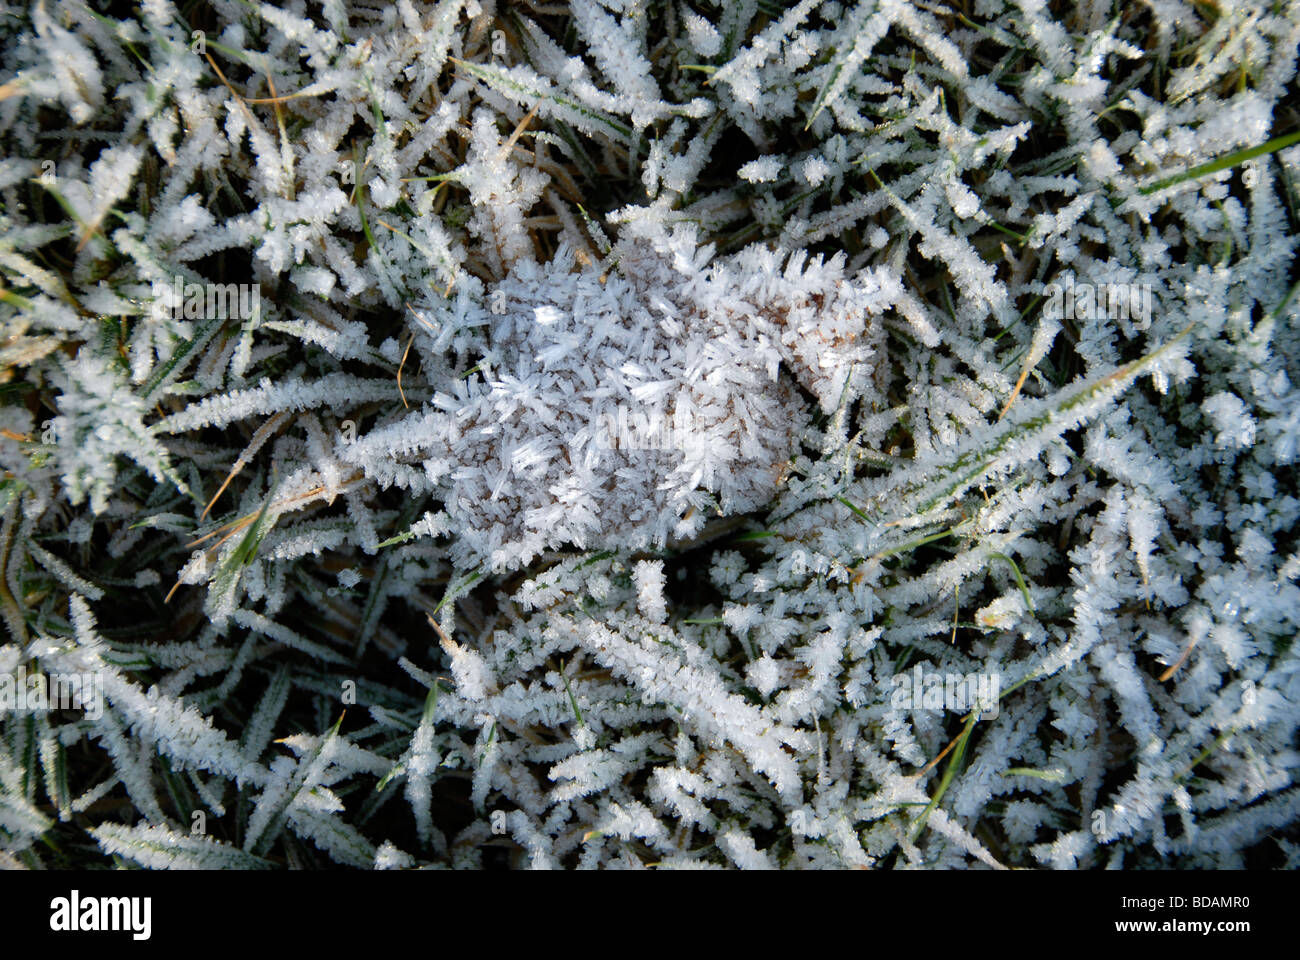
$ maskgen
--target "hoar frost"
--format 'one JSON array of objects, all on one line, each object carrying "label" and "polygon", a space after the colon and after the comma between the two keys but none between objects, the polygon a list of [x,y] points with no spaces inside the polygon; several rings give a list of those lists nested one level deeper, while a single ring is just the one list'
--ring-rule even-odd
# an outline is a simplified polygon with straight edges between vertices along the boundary
[{"label": "hoar frost", "polygon": [[626,236],[616,248],[617,269],[593,264],[577,270],[567,249],[545,266],[522,259],[481,301],[470,294],[454,307],[436,303],[420,318],[429,329],[470,329],[482,357],[468,376],[441,384],[426,408],[340,448],[342,457],[381,478],[392,476],[391,458],[416,459],[439,488],[463,555],[485,558],[497,569],[515,566],[558,546],[640,548],[696,535],[711,516],[755,509],[771,499],[807,422],[808,405],[781,370],[784,365],[827,412],[862,392],[883,336],[878,319],[899,293],[899,280],[882,267],[846,277],[841,256],[828,262],[754,247],[711,263],[711,248],[697,248],[690,230]]},{"label": "hoar frost", "polygon": [[[1295,286],[1300,145],[1284,146],[1295,95],[1300,0],[1146,4],[1142,17],[1109,17],[1105,4],[973,3],[962,17],[922,1],[654,4],[623,0],[208,5],[197,23],[181,5],[153,2],[101,16],[75,0],[15,5],[0,35],[0,473],[0,688],[20,667],[104,678],[103,712],[0,713],[0,866],[117,859],[148,867],[475,866],[511,847],[519,866],[1208,868],[1300,865],[1300,564],[1295,464],[1300,447],[1300,297]],[[912,672],[998,682],[997,712],[893,708],[894,678]],[[261,289],[257,318],[178,317],[158,294],[177,282]],[[212,835],[185,832],[203,807]]]}]

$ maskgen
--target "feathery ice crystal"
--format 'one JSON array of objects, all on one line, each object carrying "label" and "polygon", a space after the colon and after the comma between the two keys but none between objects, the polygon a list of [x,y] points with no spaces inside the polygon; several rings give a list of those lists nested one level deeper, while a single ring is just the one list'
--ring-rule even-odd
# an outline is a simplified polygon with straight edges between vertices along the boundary
[{"label": "feathery ice crystal", "polygon": [[[146,866],[478,866],[503,854],[537,867],[1300,867],[1300,265],[1299,0],[930,3],[919,0],[386,0],[105,4],[42,0],[4,5],[0,23],[0,804],[0,866],[125,860]],[[5,698],[32,672],[92,678],[103,709],[54,711]],[[973,690],[997,695],[997,707],[966,717]]]},{"label": "feathery ice crystal", "polygon": [[416,460],[446,505],[461,559],[485,558],[497,569],[526,564],[545,549],[559,547],[643,549],[697,534],[709,514],[752,510],[770,501],[808,420],[807,406],[777,371],[783,363],[829,412],[870,390],[871,362],[883,339],[879,318],[897,294],[899,282],[881,267],[846,279],[841,255],[828,263],[754,247],[711,263],[711,249],[695,247],[692,230],[622,238],[610,258],[618,267],[590,265],[575,274],[568,250],[544,267],[522,259],[480,304],[466,297],[454,306],[430,306],[420,318],[432,339],[470,331],[466,346],[482,355],[472,372],[439,386],[427,408],[340,447],[341,459],[398,482],[391,459]]}]

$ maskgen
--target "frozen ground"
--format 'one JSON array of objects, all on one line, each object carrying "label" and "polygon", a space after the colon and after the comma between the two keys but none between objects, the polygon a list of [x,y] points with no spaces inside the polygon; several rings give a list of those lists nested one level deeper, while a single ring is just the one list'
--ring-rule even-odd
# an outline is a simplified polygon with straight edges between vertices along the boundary
[{"label": "frozen ground", "polygon": [[1300,693],[1296,461],[1300,440],[1298,3],[921,2],[375,2],[41,3],[3,5],[0,27],[0,609],[0,860],[29,867],[129,863],[150,867],[423,866],[1052,868],[1297,866]]}]

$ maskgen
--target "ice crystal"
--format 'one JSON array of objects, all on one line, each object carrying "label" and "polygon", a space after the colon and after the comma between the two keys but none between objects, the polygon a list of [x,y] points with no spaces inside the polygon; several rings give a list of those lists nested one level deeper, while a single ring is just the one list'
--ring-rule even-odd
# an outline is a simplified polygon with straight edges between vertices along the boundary
[{"label": "ice crystal", "polygon": [[979,0],[961,10],[906,0],[712,2],[446,0],[204,5],[201,20],[166,0],[105,14],[70,0],[6,7],[0,44],[0,864],[45,868],[68,856],[162,868],[481,866],[505,852],[523,867],[1230,867],[1296,864],[1300,718],[1299,378],[1295,111],[1300,2],[1150,3],[1133,17],[1097,3]]}]

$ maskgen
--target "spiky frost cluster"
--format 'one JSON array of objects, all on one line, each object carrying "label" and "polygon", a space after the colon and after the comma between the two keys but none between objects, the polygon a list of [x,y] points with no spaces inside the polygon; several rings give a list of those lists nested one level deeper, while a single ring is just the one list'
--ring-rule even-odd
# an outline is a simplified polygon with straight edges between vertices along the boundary
[{"label": "spiky frost cluster", "polygon": [[[777,373],[783,363],[829,411],[862,395],[884,330],[879,321],[900,284],[883,271],[870,271],[854,282],[843,276],[843,257],[827,265],[756,248],[710,265],[711,249],[698,249],[690,230],[629,236],[621,240],[607,272],[595,265],[574,274],[571,253],[564,249],[544,268],[523,260],[489,293],[486,306],[455,312],[433,305],[421,321],[434,339],[450,324],[482,334],[465,345],[483,357],[466,376],[443,385],[424,408],[339,448],[342,460],[415,493],[431,492],[443,500],[457,561],[511,570],[558,546],[635,551],[697,536],[708,517],[752,510],[770,502],[807,421],[806,405]],[[424,477],[394,471],[395,460],[422,464]]]},{"label": "spiky frost cluster", "polygon": [[[33,868],[113,859],[151,866],[476,866],[507,853],[523,867],[1222,867],[1300,864],[1299,644],[1300,299],[1296,285],[1300,4],[981,0],[960,9],[901,0],[693,1],[210,2],[193,24],[168,0],[149,0],[125,20],[71,0],[4,5],[0,25],[0,615],[0,696],[24,670],[100,677],[103,712],[17,708],[0,715],[0,860]],[[256,285],[261,310],[250,316],[167,308],[191,286]],[[997,711],[955,706],[942,680],[997,677]],[[689,408],[687,438],[656,428]]]}]

